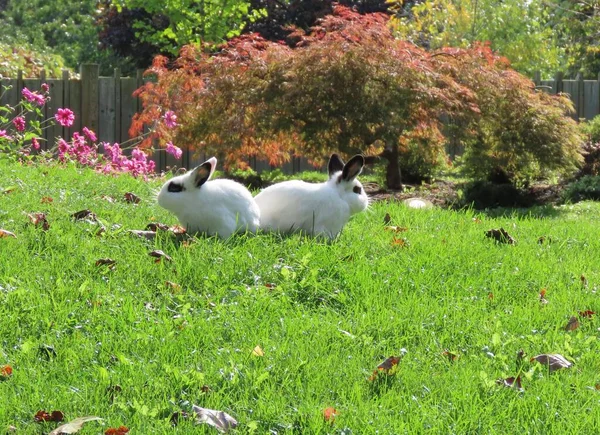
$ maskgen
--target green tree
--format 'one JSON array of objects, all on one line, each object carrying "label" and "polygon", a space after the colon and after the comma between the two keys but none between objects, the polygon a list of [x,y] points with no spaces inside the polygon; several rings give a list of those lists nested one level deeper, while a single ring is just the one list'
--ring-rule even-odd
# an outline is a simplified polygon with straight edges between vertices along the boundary
[{"label": "green tree", "polygon": [[[435,49],[447,46],[466,48],[477,42],[489,42],[494,50],[509,59],[516,70],[529,75],[538,70],[548,73],[554,73],[563,60],[563,49],[558,45],[551,26],[549,25],[551,16],[544,0],[504,0],[500,2],[496,0],[425,0],[409,8],[405,8],[392,22],[399,36],[407,39],[418,45],[431,49]],[[394,3],[404,4],[402,0]]]},{"label": "green tree", "polygon": [[112,0],[112,4],[119,10],[123,8],[134,9],[142,9],[152,16],[159,15],[166,18],[168,24],[163,28],[154,26],[142,21],[135,22],[134,27],[141,41],[152,43],[173,54],[177,54],[181,46],[191,43],[212,42],[220,42],[227,38],[239,35],[245,24],[245,20],[261,16],[261,10],[250,10],[250,0]]}]

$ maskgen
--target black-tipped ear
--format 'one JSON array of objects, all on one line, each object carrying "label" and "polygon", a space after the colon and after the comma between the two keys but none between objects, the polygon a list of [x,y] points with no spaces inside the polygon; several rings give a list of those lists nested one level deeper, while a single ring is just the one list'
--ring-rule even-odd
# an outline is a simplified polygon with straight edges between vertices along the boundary
[{"label": "black-tipped ear", "polygon": [[331,156],[328,163],[328,174],[330,179],[333,175],[335,173],[343,170],[344,166],[344,162],[343,161],[338,155],[334,153]]},{"label": "black-tipped ear", "polygon": [[344,166],[342,172],[342,179],[345,181],[350,181],[356,178],[361,172],[364,165],[364,157],[361,155],[354,155]]},{"label": "black-tipped ear", "polygon": [[195,187],[199,188],[211,177],[215,169],[217,163],[216,158],[212,157],[212,158],[203,163],[197,167],[193,171],[193,178]]}]

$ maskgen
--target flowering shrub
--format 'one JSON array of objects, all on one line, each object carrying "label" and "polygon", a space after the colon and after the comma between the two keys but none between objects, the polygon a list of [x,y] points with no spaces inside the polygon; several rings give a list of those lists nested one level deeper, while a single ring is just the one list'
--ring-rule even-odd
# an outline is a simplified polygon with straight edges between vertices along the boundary
[{"label": "flowering shrub", "polygon": [[[42,116],[41,109],[49,99],[49,86],[44,83],[39,91],[32,91],[27,88],[22,89],[22,99],[17,106],[0,106],[0,151],[6,156],[22,159],[31,157],[32,150],[39,151],[39,155],[47,159],[57,159],[61,162],[73,162],[83,166],[91,167],[105,174],[120,173],[129,173],[135,177],[140,176],[145,177],[155,171],[155,162],[148,159],[149,155],[137,147],[144,135],[139,136],[128,141],[133,144],[124,149],[120,143],[99,142],[96,133],[84,126],[81,132],[74,132],[69,142],[61,137],[57,138],[55,147],[46,151],[40,151],[43,138],[43,131],[56,123],[64,127],[71,127],[76,119],[73,111],[68,108],[59,108],[54,116],[43,121],[38,121]],[[171,129],[177,127],[177,117],[173,111],[167,111],[162,119],[165,128]],[[183,154],[181,149],[169,142],[164,150],[178,158]],[[123,153],[127,149],[131,150],[129,157]],[[28,117],[33,120],[27,122]]]}]

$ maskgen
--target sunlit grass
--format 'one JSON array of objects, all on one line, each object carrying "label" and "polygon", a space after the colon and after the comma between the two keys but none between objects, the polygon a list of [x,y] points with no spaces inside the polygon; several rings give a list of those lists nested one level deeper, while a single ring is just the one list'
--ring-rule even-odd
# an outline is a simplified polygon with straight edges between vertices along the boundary
[{"label": "sunlit grass", "polygon": [[[39,409],[64,411],[67,419],[94,414],[104,419],[103,426],[91,421],[80,433],[100,433],[107,427],[128,426],[133,433],[216,433],[212,427],[192,429],[193,421],[182,421],[174,429],[168,420],[173,412],[195,405],[226,411],[240,422],[238,433],[516,433],[593,433],[600,425],[599,400],[600,366],[597,317],[581,318],[578,330],[564,331],[569,318],[582,310],[599,311],[600,208],[595,202],[511,214],[505,210],[496,217],[471,211],[413,210],[397,203],[378,203],[351,220],[336,243],[328,244],[297,236],[285,238],[272,235],[240,236],[227,240],[199,239],[190,244],[176,242],[165,234],[150,242],[130,235],[128,229],[143,229],[151,220],[175,225],[175,217],[155,205],[153,192],[163,180],[143,181],[127,177],[107,177],[69,167],[22,167],[0,162],[0,228],[16,233],[17,238],[0,238],[0,366],[11,365],[14,374],[0,383],[0,432],[12,424],[21,433],[49,432],[56,423],[36,424],[32,418]],[[552,374],[528,359],[540,353],[561,353],[575,366]],[[378,364],[391,355],[403,356],[394,375],[368,380]],[[497,244],[484,236],[484,230],[503,227],[518,241],[516,245]],[[74,220],[69,216],[80,209],[92,209],[107,231],[97,237],[98,224]],[[29,223],[26,213],[45,212],[51,228],[45,232]],[[496,380],[521,374],[524,393],[495,384]],[[156,263],[148,252],[161,248],[174,261]],[[321,411],[330,406],[339,411],[334,423],[326,422]],[[384,214],[405,231],[397,233],[384,230]],[[129,190],[143,199],[136,206],[121,199]],[[107,257],[116,261],[115,269],[95,265],[96,260]],[[540,303],[540,289],[545,288],[547,304]],[[527,355],[521,363],[516,362],[520,348]],[[393,238],[405,238],[405,244],[393,244]],[[258,345],[265,355],[251,354]]]}]

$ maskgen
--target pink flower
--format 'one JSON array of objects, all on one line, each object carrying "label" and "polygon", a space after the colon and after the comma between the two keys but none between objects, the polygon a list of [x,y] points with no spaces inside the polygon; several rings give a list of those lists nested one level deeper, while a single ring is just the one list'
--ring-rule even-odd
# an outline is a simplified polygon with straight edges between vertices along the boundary
[{"label": "pink flower", "polygon": [[37,138],[33,137],[32,140],[32,148],[36,150],[38,150],[40,149],[40,145]]},{"label": "pink flower", "polygon": [[66,108],[59,108],[55,116],[56,121],[62,126],[64,127],[68,127],[72,126],[75,118],[73,113],[70,109]]},{"label": "pink flower", "polygon": [[71,152],[71,149],[68,143],[62,138],[61,137],[58,141],[59,160],[63,161],[65,158],[65,154]]},{"label": "pink flower", "polygon": [[168,128],[173,128],[177,126],[177,117],[173,111],[169,110],[163,116],[165,124]]},{"label": "pink flower", "polygon": [[22,90],[22,94],[25,99],[30,102],[34,102],[40,106],[42,106],[45,104],[45,100],[44,96],[41,95],[36,92],[31,92],[28,88],[24,87]]},{"label": "pink flower", "polygon": [[181,158],[182,154],[182,150],[178,147],[172,144],[172,142],[168,142],[166,145],[166,152],[173,155],[177,159]]},{"label": "pink flower", "polygon": [[22,117],[15,117],[12,122],[15,127],[17,131],[21,132],[25,130],[25,127],[26,123],[24,118]]},{"label": "pink flower", "polygon": [[0,139],[3,138],[10,140],[12,140],[12,137],[8,135],[6,130],[0,130]]},{"label": "pink flower", "polygon": [[47,83],[43,83],[41,86],[41,88],[44,93],[48,93],[49,91],[49,85]]},{"label": "pink flower", "polygon": [[86,137],[92,142],[96,142],[97,141],[97,137],[95,133],[91,130],[86,127],[83,127],[83,132]]}]

